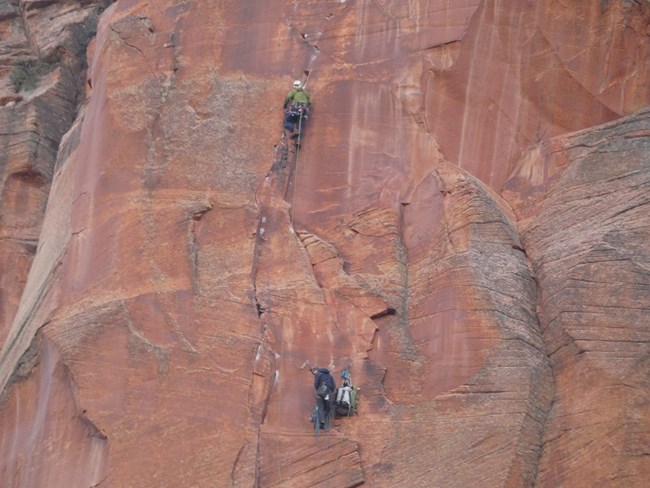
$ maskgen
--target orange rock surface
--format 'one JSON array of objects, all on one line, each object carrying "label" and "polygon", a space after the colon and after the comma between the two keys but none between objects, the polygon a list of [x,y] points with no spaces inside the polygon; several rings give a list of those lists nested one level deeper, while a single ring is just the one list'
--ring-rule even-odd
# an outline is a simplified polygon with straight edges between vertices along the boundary
[{"label": "orange rock surface", "polygon": [[[32,0],[17,2],[0,2],[0,140],[3,149],[0,158],[0,312],[0,343],[4,342],[17,309],[36,249],[55,164],[58,158],[63,160],[66,156],[59,151],[59,143],[77,115],[79,101],[84,97],[83,76],[86,43],[93,35],[98,16],[106,1],[83,2],[84,6],[74,1],[59,2],[55,5]],[[40,59],[42,64],[40,80],[35,71],[21,70],[16,64],[24,61],[33,62]],[[17,91],[15,86],[23,81],[33,82],[32,89]]]},{"label": "orange rock surface", "polygon": [[536,272],[539,285],[538,314],[555,379],[555,400],[547,422],[538,480],[539,486],[643,486],[647,479],[650,424],[650,403],[648,399],[648,379],[650,375],[650,331],[647,327],[650,280],[650,200],[649,189],[650,110],[646,109],[636,114],[600,127],[550,140],[532,149],[506,186],[505,194],[519,216],[522,240]]},{"label": "orange rock surface", "polygon": [[[117,0],[102,14],[87,59],[60,32],[92,32],[93,16],[109,2],[0,2],[0,25],[9,49],[18,24],[25,34],[12,50],[40,46],[31,56],[58,56],[76,69],[53,71],[31,92],[14,94],[5,78],[0,120],[5,147],[21,147],[35,156],[7,156],[2,165],[0,376],[0,487],[106,487],[490,487],[641,486],[648,474],[648,247],[647,188],[650,131],[647,110],[621,118],[650,104],[650,3],[618,1],[583,4],[561,2],[380,0],[159,1]],[[307,419],[315,402],[309,366],[328,366],[337,377],[347,367],[361,392],[359,415],[337,420],[332,430],[315,436]],[[17,113],[33,113],[40,96],[53,98],[51,85],[72,90],[66,120],[48,109],[29,118],[37,128],[54,127],[46,155],[38,155],[11,126]],[[282,100],[295,78],[305,80],[315,102],[299,149],[282,138]]]}]

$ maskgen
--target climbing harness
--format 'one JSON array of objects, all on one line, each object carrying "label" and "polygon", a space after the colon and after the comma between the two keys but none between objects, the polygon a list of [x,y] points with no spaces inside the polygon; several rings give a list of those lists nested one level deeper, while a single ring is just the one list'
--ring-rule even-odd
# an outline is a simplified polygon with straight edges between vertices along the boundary
[{"label": "climbing harness", "polygon": [[301,147],[302,127],[303,119],[307,119],[308,115],[306,115],[306,108],[300,108],[299,111],[298,130],[296,146],[296,151],[299,151]]}]

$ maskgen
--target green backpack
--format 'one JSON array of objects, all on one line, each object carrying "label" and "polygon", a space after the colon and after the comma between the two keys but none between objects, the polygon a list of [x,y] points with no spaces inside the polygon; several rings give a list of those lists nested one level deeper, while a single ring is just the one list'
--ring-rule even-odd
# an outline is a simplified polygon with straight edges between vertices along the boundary
[{"label": "green backpack", "polygon": [[341,374],[341,376],[344,380],[343,385],[337,390],[337,394],[335,402],[335,410],[338,415],[343,416],[349,416],[357,413],[357,409],[359,401],[359,389],[355,387],[352,383],[351,377],[348,369],[345,369]]}]

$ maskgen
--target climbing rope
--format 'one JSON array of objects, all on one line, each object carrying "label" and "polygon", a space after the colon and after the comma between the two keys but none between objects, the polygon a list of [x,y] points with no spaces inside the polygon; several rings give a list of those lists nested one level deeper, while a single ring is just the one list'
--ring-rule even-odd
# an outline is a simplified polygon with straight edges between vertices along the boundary
[{"label": "climbing rope", "polygon": [[297,179],[298,175],[298,170],[299,156],[301,147],[302,127],[304,113],[305,112],[301,111],[298,126],[298,134],[297,141],[295,145],[295,163],[292,169],[293,175],[292,174],[288,183],[288,187],[291,186],[292,190],[290,199],[288,202],[290,205],[289,212],[289,216],[291,224],[293,225],[294,208],[295,192],[295,183]]},{"label": "climbing rope", "polygon": [[[281,178],[286,177],[286,181],[284,184],[284,200],[290,204],[289,214],[290,222],[293,222],[293,211],[295,195],[294,191],[297,174],[301,145],[302,131],[306,112],[301,110],[298,122],[298,128],[297,132],[284,127],[281,136],[280,143],[275,145],[274,152],[274,159],[271,172],[275,173]],[[288,171],[283,171],[288,167]]]}]

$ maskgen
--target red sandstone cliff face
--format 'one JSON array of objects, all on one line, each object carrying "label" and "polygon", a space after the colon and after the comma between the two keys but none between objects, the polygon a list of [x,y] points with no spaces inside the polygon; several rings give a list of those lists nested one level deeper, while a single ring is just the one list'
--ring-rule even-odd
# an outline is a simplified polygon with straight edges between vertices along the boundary
[{"label": "red sandstone cliff face", "polygon": [[[89,48],[88,93],[72,126],[56,125],[63,137],[52,138],[52,158],[34,156],[29,167],[50,169],[37,192],[29,179],[10,178],[14,163],[3,164],[3,243],[39,242],[35,257],[16,261],[14,247],[3,250],[3,346],[0,354],[2,486],[48,486],[284,486],[641,486],[648,474],[648,242],[647,191],[650,120],[647,111],[583,132],[569,134],[638,110],[649,101],[648,3],[616,1],[570,6],[557,2],[482,2],[390,1],[146,2],[119,0],[102,15],[96,39]],[[307,365],[327,365],[338,373],[348,366],[362,392],[361,413],[315,439],[307,419],[314,401]],[[280,161],[281,101],[292,79],[306,75],[316,102],[300,152]],[[86,4],[20,2],[2,22],[34,22],[40,7],[53,18],[84,14]],[[25,30],[30,45],[59,46],[49,25]],[[7,122],[37,98],[11,96],[0,112]],[[23,208],[36,215],[28,224],[5,224],[23,217]],[[9,273],[24,278],[30,268],[24,293]],[[49,114],[35,119],[38,128],[53,120]],[[70,81],[61,86],[79,86],[79,69]]]},{"label": "red sandstone cliff face", "polygon": [[[46,2],[34,1],[8,2],[0,1],[0,142],[2,149],[0,156],[0,300],[0,342],[4,342],[11,322],[15,315],[39,239],[40,230],[61,138],[73,122],[84,93],[83,71],[85,62],[85,49],[88,41],[94,34],[98,15],[108,1],[85,1]],[[33,89],[17,91],[11,79],[18,70],[14,64],[23,61],[33,61],[42,59],[43,75]],[[25,74],[26,79],[37,81],[35,75]],[[65,154],[59,153],[59,158],[65,158]]]},{"label": "red sandstone cliff face", "polygon": [[[646,110],[604,126],[554,139],[532,149],[506,187],[505,194],[518,214],[523,243],[536,271],[540,290],[538,305],[540,322],[555,378],[555,399],[547,424],[538,480],[540,486],[581,486],[586,482],[616,485],[643,486],[648,467],[648,363],[650,356],[650,331],[648,327],[648,277],[650,249],[649,179],[650,111]],[[575,469],[587,460],[599,460],[589,466],[587,481],[583,470]]]}]

